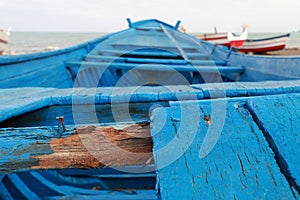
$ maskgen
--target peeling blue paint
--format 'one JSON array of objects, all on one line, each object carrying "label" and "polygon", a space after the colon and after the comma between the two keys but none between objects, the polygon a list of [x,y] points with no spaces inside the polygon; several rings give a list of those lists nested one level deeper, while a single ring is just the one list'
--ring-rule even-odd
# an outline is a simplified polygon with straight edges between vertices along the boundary
[{"label": "peeling blue paint", "polygon": [[[212,198],[221,199],[263,199],[272,198],[295,199],[298,195],[287,180],[274,156],[273,149],[269,147],[268,141],[260,128],[253,119],[246,105],[250,102],[250,105],[261,119],[264,127],[270,132],[270,137],[274,138],[275,143],[279,145],[280,152],[287,161],[293,177],[298,180],[297,170],[300,163],[296,156],[298,151],[296,135],[299,116],[292,116],[288,114],[285,122],[280,121],[282,113],[295,113],[299,106],[299,95],[282,95],[278,96],[272,96],[210,100],[183,102],[173,102],[169,108],[161,108],[153,111],[152,122],[152,127],[151,131],[154,143],[154,157],[157,169],[158,186],[162,199],[208,199]],[[220,136],[215,144],[203,157],[199,156],[204,145],[212,145],[206,138],[212,133],[219,130],[218,126],[223,125],[217,122],[221,116],[211,115],[212,123],[207,124],[203,116],[212,113],[212,103],[226,101],[226,111],[225,122],[222,128]],[[195,114],[189,111],[190,107],[199,106],[200,113]],[[174,123],[180,128],[174,129]],[[272,120],[264,125],[266,120]],[[277,105],[284,105],[277,109]],[[282,126],[283,122],[289,125]],[[269,112],[263,112],[268,108]],[[174,143],[177,138],[178,142]]]},{"label": "peeling blue paint", "polygon": [[[61,199],[67,198],[104,199],[243,199],[299,199],[299,136],[299,95],[300,91],[299,72],[300,57],[274,57],[242,55],[220,46],[214,46],[191,36],[177,31],[179,22],[174,27],[158,20],[152,19],[132,23],[129,19],[129,28],[79,45],[55,51],[12,56],[0,57],[0,123],[18,117],[36,122],[38,127],[28,128],[0,128],[0,170],[25,171],[20,173],[7,173],[0,176],[0,198],[9,199],[42,199],[46,198]],[[28,171],[28,167],[36,161],[31,159],[31,155],[42,153],[51,153],[51,149],[47,146],[38,150],[33,146],[41,141],[47,142],[52,138],[69,136],[71,132],[59,135],[53,122],[59,111],[66,113],[67,130],[74,130],[73,119],[77,109],[84,124],[105,125],[98,122],[112,123],[110,109],[101,116],[95,114],[95,110],[103,111],[105,106],[136,104],[134,121],[144,120],[148,121],[151,114],[151,129],[154,145],[154,155],[157,177],[154,173],[137,175],[110,171],[110,175],[102,172],[107,169],[90,169],[82,171],[76,169],[72,172],[66,169],[50,171]],[[121,190],[107,186],[112,182],[121,184],[117,187],[132,185],[139,190]],[[47,123],[41,124],[29,117],[35,112],[41,112]],[[53,118],[47,119],[52,106],[59,108]],[[98,121],[98,117],[110,118],[106,121]],[[144,166],[139,166],[132,171],[137,172]],[[12,161],[12,165],[6,167],[7,161]],[[17,169],[18,162],[28,162],[21,165]],[[222,82],[229,81],[250,81],[248,82]],[[145,184],[145,189],[138,188]],[[156,180],[155,190],[153,185]]]}]

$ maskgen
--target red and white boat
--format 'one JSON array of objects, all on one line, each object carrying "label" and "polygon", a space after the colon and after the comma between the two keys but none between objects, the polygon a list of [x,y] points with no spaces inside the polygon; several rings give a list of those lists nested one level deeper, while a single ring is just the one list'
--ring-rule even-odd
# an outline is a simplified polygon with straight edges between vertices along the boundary
[{"label": "red and white boat", "polygon": [[230,46],[230,47],[234,47],[238,48],[242,46],[246,40],[248,35],[248,34],[245,30],[240,36],[236,36],[234,35],[230,32],[227,33],[227,38],[229,42]]},{"label": "red and white boat", "polygon": [[291,34],[284,34],[286,35],[281,35],[273,37],[271,37],[260,39],[247,39],[242,46],[241,46],[237,49],[242,52],[251,53],[261,53],[269,51],[273,51],[280,50],[285,48],[290,35]]},{"label": "red and white boat", "polygon": [[241,35],[239,36],[237,36],[231,33],[232,32],[224,33],[218,33],[216,27],[215,28],[215,33],[211,34],[207,34],[195,36],[198,38],[207,41],[216,45],[221,45],[225,46],[229,48],[232,47],[232,46],[237,48],[243,45],[243,44],[247,38],[248,34],[246,30],[247,26],[248,25],[244,24],[242,26],[243,30]]},{"label": "red and white boat", "polygon": [[212,33],[210,34],[196,35],[196,37],[202,40],[204,40],[211,43],[215,45],[223,45],[229,47],[230,47],[230,44],[227,38],[227,33]]},{"label": "red and white boat", "polygon": [[1,30],[0,28],[0,55],[5,51],[10,35],[10,30]]},{"label": "red and white boat", "polygon": [[245,30],[240,36],[236,36],[231,33],[232,32],[224,33],[207,34],[195,36],[198,38],[207,41],[216,45],[222,45],[228,47],[235,47],[237,48],[243,45],[247,38],[247,33]]}]

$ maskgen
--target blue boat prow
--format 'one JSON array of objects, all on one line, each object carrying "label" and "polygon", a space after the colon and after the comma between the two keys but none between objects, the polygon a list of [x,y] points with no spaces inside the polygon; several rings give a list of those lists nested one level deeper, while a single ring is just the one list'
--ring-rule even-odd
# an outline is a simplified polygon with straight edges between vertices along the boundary
[{"label": "blue boat prow", "polygon": [[268,199],[272,198],[289,199],[300,199],[299,144],[300,74],[299,57],[271,57],[243,55],[219,46],[215,46],[178,31],[180,20],[173,26],[155,19],[133,22],[128,18],[128,28],[124,30],[75,46],[54,51],[12,56],[0,56],[0,199],[213,199]]},{"label": "blue boat prow", "polygon": [[175,25],[176,26],[173,26],[162,21],[155,19],[151,19],[143,20],[135,22],[132,22],[130,18],[127,18],[127,20],[129,28],[138,28],[153,29],[155,28],[160,29],[162,25],[167,28],[176,30],[178,29],[181,22],[180,20],[177,21]]},{"label": "blue boat prow", "polygon": [[[73,87],[73,85],[83,87],[91,87],[114,86],[118,83],[120,86],[145,85],[187,85],[195,83],[212,82],[219,82],[223,76],[236,78],[245,69],[240,65],[228,65],[226,61],[222,60],[213,60],[198,40],[191,36],[178,31],[179,21],[174,27],[158,20],[146,20],[133,23],[129,20],[129,28],[119,32],[88,42],[72,47],[55,51],[3,57],[0,58],[1,71],[0,80],[0,88],[23,87],[44,87],[67,88]],[[153,76],[153,73],[159,73],[161,76]],[[90,77],[88,81],[85,81],[86,77]]]}]

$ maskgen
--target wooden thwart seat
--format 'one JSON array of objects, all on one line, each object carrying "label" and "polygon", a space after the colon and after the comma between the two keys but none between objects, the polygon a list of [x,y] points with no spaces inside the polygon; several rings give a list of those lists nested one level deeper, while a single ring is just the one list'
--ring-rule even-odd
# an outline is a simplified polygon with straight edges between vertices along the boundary
[{"label": "wooden thwart seat", "polygon": [[140,63],[110,63],[100,62],[102,63],[94,62],[67,62],[65,64],[67,68],[70,68],[77,71],[80,69],[84,70],[85,69],[93,69],[97,68],[108,69],[119,69],[130,70],[135,68],[139,70],[156,71],[172,71],[189,72],[210,73],[240,73],[244,71],[244,68],[241,66],[218,66],[206,65],[200,66],[188,64],[184,65],[166,64],[167,65],[153,64],[144,64],[144,65]]},{"label": "wooden thwart seat", "polygon": [[[124,57],[104,56],[87,56],[84,61],[99,62],[112,61],[116,60],[128,63],[151,63],[164,64],[168,64],[185,65],[189,63],[185,60],[181,59],[174,59],[154,58],[138,58]],[[226,65],[226,62],[224,61],[204,60],[200,60],[196,59],[198,60],[190,60],[190,63],[194,65]]]},{"label": "wooden thwart seat", "polygon": [[[110,55],[119,56],[123,55],[140,57],[160,57],[175,58],[179,58],[181,57],[179,53],[177,52],[159,51],[148,51],[145,49],[142,50],[144,51],[135,51],[117,50],[99,50],[98,53],[100,56],[105,55]],[[186,53],[186,56],[190,58],[207,59],[209,58],[207,54],[197,53]]]}]

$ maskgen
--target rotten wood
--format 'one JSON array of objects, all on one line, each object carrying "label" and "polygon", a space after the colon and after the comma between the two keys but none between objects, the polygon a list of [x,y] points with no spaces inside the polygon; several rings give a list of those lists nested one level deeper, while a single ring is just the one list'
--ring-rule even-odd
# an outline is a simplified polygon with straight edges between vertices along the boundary
[{"label": "rotten wood", "polygon": [[143,165],[152,157],[152,140],[150,136],[149,124],[144,125],[133,125],[120,130],[118,130],[112,127],[102,128],[104,127],[88,126],[78,128],[73,135],[66,138],[58,138],[50,141],[50,146],[53,151],[52,154],[39,155],[33,157],[39,160],[39,165],[32,167],[33,168],[41,168],[45,169],[52,168],[68,168],[72,167],[85,168],[91,168],[103,166],[107,166]]},{"label": "rotten wood", "polygon": [[[12,151],[14,156],[1,165],[1,171],[16,171],[30,169],[53,169],[76,168],[92,168],[108,166],[119,166],[142,165],[153,164],[152,145],[152,140],[150,133],[149,123],[145,124],[140,124],[111,127],[86,126],[75,129],[72,135],[62,138],[54,138],[42,140],[35,140],[23,147]],[[30,155],[29,158],[23,155]]]}]

